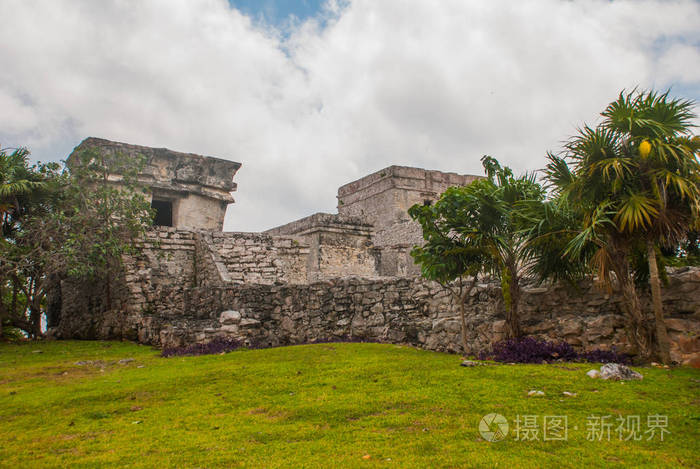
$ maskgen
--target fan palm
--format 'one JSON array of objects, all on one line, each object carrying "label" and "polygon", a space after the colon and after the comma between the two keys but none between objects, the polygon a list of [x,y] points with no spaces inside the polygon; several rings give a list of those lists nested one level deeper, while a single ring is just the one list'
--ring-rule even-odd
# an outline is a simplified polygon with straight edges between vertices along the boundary
[{"label": "fan palm", "polygon": [[[0,248],[12,249],[16,246],[5,238],[12,236],[14,224],[21,214],[22,209],[19,198],[45,185],[42,181],[38,181],[28,166],[28,150],[20,148],[10,153],[4,149],[0,149],[0,228],[3,235],[0,239]],[[7,264],[5,256],[8,253],[1,249],[3,255],[0,259],[0,338],[2,334],[3,321],[8,315],[7,307],[2,301],[8,280],[6,276]]]},{"label": "fan palm", "polygon": [[28,167],[28,159],[29,151],[23,148],[19,148],[10,153],[4,149],[0,149],[0,212],[3,224],[7,223],[11,212],[19,212],[20,208],[18,196],[28,193],[44,185],[41,181],[32,180],[31,176],[31,172]]},{"label": "fan palm", "polygon": [[[601,281],[611,286],[613,272],[624,298],[630,324],[631,338],[643,356],[651,356],[654,334],[660,359],[670,362],[668,337],[664,320],[656,252],[659,246],[676,244],[697,223],[700,204],[700,167],[697,160],[698,140],[692,137],[693,103],[686,100],[669,98],[668,93],[634,92],[622,94],[604,110],[604,121],[595,128],[586,126],[566,144],[563,156],[548,155],[547,177],[559,192],[575,202],[584,217],[583,229],[569,244],[568,253],[579,254],[594,245],[595,251],[591,259]],[[649,324],[634,287],[630,258],[632,246],[640,242],[645,244],[654,308],[654,328]]]}]

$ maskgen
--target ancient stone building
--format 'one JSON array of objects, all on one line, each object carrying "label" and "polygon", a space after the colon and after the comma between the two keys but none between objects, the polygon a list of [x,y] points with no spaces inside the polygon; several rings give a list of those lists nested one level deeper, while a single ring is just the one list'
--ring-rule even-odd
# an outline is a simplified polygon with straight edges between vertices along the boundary
[{"label": "ancient stone building", "polygon": [[[67,160],[68,167],[78,164],[77,154],[93,148],[106,157],[109,166],[109,160],[119,153],[127,158],[142,155],[145,159],[145,164],[138,177],[139,182],[148,188],[152,206],[156,211],[156,225],[195,229],[222,230],[224,216],[228,205],[234,202],[231,192],[237,190],[233,178],[242,164],[222,159],[172,151],[164,148],[153,148],[116,142],[90,137],[81,142]],[[115,172],[109,175],[109,179],[115,183],[120,181],[121,175]]]},{"label": "ancient stone building", "polygon": [[[338,190],[338,214],[317,214],[264,232],[273,235],[295,235],[306,239],[313,248],[310,261],[313,268],[321,271],[320,275],[310,277],[310,281],[325,277],[362,276],[395,276],[418,275],[419,271],[409,254],[412,247],[422,242],[422,233],[419,225],[410,219],[407,209],[416,204],[433,204],[449,186],[466,185],[479,177],[399,166],[391,166],[342,186]],[[337,256],[336,266],[331,266],[329,260]]]},{"label": "ancient stone building", "polygon": [[472,175],[462,175],[431,170],[399,166],[391,166],[338,188],[338,211],[341,216],[357,216],[373,226],[372,242],[381,254],[379,258],[378,273],[384,276],[403,275],[418,275],[420,271],[413,261],[409,254],[412,247],[422,243],[422,233],[419,225],[410,219],[407,209],[416,204],[430,205],[435,202],[448,187],[467,185],[479,177]]},{"label": "ancient stone building", "polygon": [[[241,164],[205,157],[87,138],[76,150],[92,145],[105,152],[143,153],[149,161],[140,179],[151,188],[154,201],[169,201],[173,207],[172,226],[154,226],[140,245],[139,255],[124,258],[124,269],[107,305],[103,284],[62,283],[62,320],[51,333],[64,338],[127,338],[163,347],[210,340],[216,337],[231,337],[249,345],[269,346],[348,338],[411,344],[433,350],[461,352],[460,325],[455,305],[439,285],[421,279],[407,251],[421,240],[420,229],[406,214],[411,204],[432,204],[448,186],[471,183],[477,176],[392,166],[340,187],[338,193],[338,214],[318,213],[261,233],[221,232],[225,205],[233,201],[228,192],[236,188],[232,180]],[[586,281],[574,288],[558,285],[533,285],[526,281],[520,307],[523,329],[527,334],[552,340],[565,340],[582,349],[617,347],[624,352],[629,346],[619,296],[605,294]],[[672,346],[672,357],[679,362],[700,361],[700,269],[687,268],[669,272],[670,284],[664,291],[664,304]],[[469,352],[477,352],[503,337],[504,312],[498,283],[485,281],[472,287],[467,304]],[[649,299],[644,297],[645,307],[650,311]]]}]

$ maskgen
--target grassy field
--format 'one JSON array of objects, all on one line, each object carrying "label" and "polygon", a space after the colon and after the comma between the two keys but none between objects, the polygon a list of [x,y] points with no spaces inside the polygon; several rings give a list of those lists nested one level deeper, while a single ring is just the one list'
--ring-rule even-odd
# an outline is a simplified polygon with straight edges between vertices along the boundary
[{"label": "grassy field", "polygon": [[[643,382],[609,382],[591,379],[584,375],[593,365],[511,365],[459,367],[460,357],[391,345],[367,344],[324,344],[235,352],[224,355],[164,359],[149,347],[117,342],[45,342],[16,345],[0,344],[0,465],[8,467],[93,467],[116,466],[151,467],[528,467],[700,467],[700,370],[637,368],[644,376]],[[488,413],[502,414],[510,423],[510,432],[502,442],[487,442],[479,435],[479,421]],[[556,415],[567,416],[567,440],[543,441],[543,418]],[[619,441],[617,416],[640,416],[642,440]],[[596,418],[611,415],[610,439],[604,431],[601,441],[588,441]],[[649,439],[648,415],[667,416],[666,434]],[[538,441],[523,441],[525,416],[537,416]],[[527,397],[532,389],[545,391],[543,397]],[[552,425],[549,437],[563,436]],[[515,431],[517,415],[521,418],[521,430]],[[574,397],[563,396],[564,391],[576,393]]]}]

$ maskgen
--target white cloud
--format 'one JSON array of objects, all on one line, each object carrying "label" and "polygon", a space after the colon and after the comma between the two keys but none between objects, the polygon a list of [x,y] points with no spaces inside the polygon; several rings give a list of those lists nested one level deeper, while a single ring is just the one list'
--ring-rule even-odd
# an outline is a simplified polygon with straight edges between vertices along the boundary
[{"label": "white cloud", "polygon": [[591,121],[622,88],[677,85],[677,89],[700,90],[700,4],[693,1],[462,1],[359,0],[329,4],[325,26],[313,20],[298,24],[285,36],[242,15],[223,0],[138,1],[8,0],[0,3],[0,142],[5,146],[27,145],[40,160],[63,158],[82,138],[90,135],[134,143],[219,156],[244,163],[236,179],[240,186],[226,226],[238,230],[261,230],[320,210],[334,211],[337,186],[393,163],[480,174],[479,157],[487,152],[520,171],[542,167],[545,150],[554,149],[584,121]]}]

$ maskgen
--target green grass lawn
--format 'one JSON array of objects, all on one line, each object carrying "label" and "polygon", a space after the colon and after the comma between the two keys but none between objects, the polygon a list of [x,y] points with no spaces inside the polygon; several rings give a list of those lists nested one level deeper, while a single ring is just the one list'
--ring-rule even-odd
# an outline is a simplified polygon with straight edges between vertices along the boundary
[{"label": "green grass lawn", "polygon": [[[637,368],[645,377],[642,382],[611,382],[589,379],[584,373],[594,365],[504,365],[463,368],[458,356],[424,351],[402,346],[371,344],[322,344],[236,352],[212,356],[161,359],[155,349],[130,343],[57,341],[16,345],[0,344],[0,465],[8,467],[92,467],[115,466],[152,467],[498,467],[700,467],[700,370]],[[647,415],[667,415],[667,433],[661,438],[619,441],[616,418],[640,415],[642,434],[648,429]],[[481,418],[488,413],[502,414],[510,424],[510,432],[502,442],[488,442],[481,438],[478,428]],[[563,441],[543,441],[543,417],[560,415],[568,417],[568,438]],[[516,441],[515,420],[517,416],[536,415],[539,441]],[[611,415],[610,440],[588,441],[587,423]],[[544,397],[527,397],[532,388],[546,392]],[[79,361],[102,361],[91,365],[75,365]],[[114,363],[127,357],[135,360],[125,364]],[[576,397],[563,396],[562,391],[578,393]]]}]

